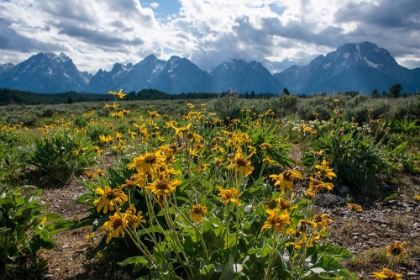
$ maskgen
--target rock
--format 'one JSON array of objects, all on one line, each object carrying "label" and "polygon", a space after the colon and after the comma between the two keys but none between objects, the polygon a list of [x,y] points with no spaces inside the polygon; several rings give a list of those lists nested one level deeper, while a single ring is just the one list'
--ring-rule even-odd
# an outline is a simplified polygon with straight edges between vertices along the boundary
[{"label": "rock", "polygon": [[349,186],[348,188],[346,185],[342,185],[336,188],[341,195],[344,195],[350,192]]},{"label": "rock", "polygon": [[320,193],[322,194],[318,194],[315,201],[315,205],[327,208],[342,207],[346,205],[346,200],[339,196],[334,194],[328,193]]},{"label": "rock", "polygon": [[385,183],[383,183],[379,188],[381,192],[386,193],[391,193],[395,192],[395,189],[394,188],[390,186]]},{"label": "rock", "polygon": [[54,275],[52,274],[47,274],[45,275],[44,275],[43,279],[50,279],[54,278]]},{"label": "rock", "polygon": [[368,236],[371,237],[379,238],[379,236],[375,233],[369,233]]}]

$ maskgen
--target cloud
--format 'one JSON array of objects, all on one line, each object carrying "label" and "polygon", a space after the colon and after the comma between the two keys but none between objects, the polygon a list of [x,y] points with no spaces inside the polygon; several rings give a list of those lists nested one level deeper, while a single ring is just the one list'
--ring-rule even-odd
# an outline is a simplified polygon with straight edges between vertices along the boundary
[{"label": "cloud", "polygon": [[159,3],[153,2],[154,3],[150,3],[150,7],[154,9],[157,9],[159,7]]},{"label": "cloud", "polygon": [[38,51],[42,50],[48,52],[59,51],[60,49],[59,47],[51,43],[45,43],[32,38],[25,37],[16,32],[12,27],[13,23],[0,18],[0,49],[12,51],[11,50],[25,53],[29,53],[34,51]]},{"label": "cloud", "polygon": [[[325,54],[346,43],[372,42],[390,51],[399,63],[411,68],[420,66],[420,7],[417,0],[333,0],[327,1],[305,0],[239,0],[235,1],[215,0],[181,0],[169,3],[163,0],[144,3],[138,0],[93,0],[89,1],[79,0],[11,0],[0,2],[0,49],[5,50],[0,56],[0,62],[14,62],[25,53],[33,54],[42,51],[64,52],[72,58],[79,69],[94,72],[100,68],[109,70],[114,63],[137,63],[150,53],[167,60],[172,54],[188,58],[205,70],[211,70],[229,58],[261,61],[271,72],[278,72],[294,64],[304,65],[319,54]],[[16,58],[8,61],[14,52]]]}]

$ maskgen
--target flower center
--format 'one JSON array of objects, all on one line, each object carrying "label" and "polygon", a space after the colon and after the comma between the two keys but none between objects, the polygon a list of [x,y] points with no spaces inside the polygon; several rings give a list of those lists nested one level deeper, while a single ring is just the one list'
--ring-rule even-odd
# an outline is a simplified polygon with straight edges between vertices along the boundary
[{"label": "flower center", "polygon": [[202,214],[203,212],[203,210],[201,206],[199,205],[195,205],[197,206],[193,206],[193,212],[196,214]]},{"label": "flower center", "polygon": [[144,162],[148,164],[152,164],[156,163],[156,156],[152,154],[150,155],[148,155],[146,156],[144,161],[146,161]]},{"label": "flower center", "polygon": [[243,167],[247,166],[248,162],[246,158],[240,157],[241,158],[237,158],[236,161],[237,166],[242,167]]},{"label": "flower center", "polygon": [[280,205],[281,205],[281,209],[289,209],[291,205],[289,201],[285,200],[281,200]]},{"label": "flower center", "polygon": [[283,174],[284,181],[285,180],[291,181],[292,180],[291,178],[293,175],[293,173],[289,171],[285,171]]},{"label": "flower center", "polygon": [[160,190],[164,190],[169,188],[169,182],[166,180],[161,180],[156,183],[156,188]]},{"label": "flower center", "polygon": [[107,198],[111,200],[116,198],[117,197],[118,197],[120,191],[118,189],[115,189],[111,190],[111,191],[107,193]]},{"label": "flower center", "polygon": [[113,221],[112,225],[114,229],[117,229],[120,225],[121,227],[123,223],[121,218],[117,218]]}]

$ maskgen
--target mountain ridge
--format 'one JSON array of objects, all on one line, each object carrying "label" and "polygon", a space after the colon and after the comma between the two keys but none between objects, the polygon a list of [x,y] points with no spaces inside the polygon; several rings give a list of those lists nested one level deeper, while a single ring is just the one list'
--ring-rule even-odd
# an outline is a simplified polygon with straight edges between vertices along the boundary
[{"label": "mountain ridge", "polygon": [[116,90],[123,88],[125,92],[136,91],[146,88],[151,88],[170,93],[195,92],[219,92],[233,90],[241,93],[250,92],[280,94],[286,87],[290,93],[303,94],[321,92],[358,91],[369,93],[375,89],[379,91],[388,90],[393,84],[398,83],[402,84],[404,90],[414,92],[420,88],[420,68],[408,69],[398,64],[388,51],[369,42],[365,42],[357,44],[348,43],[325,55],[319,55],[307,65],[301,66],[294,65],[278,73],[272,74],[258,61],[247,62],[240,59],[230,59],[208,72],[202,70],[188,59],[173,55],[168,61],[158,59],[155,55],[151,54],[136,64],[129,63],[125,65],[117,62],[110,71],[100,69],[93,75],[89,73],[79,71],[70,58],[62,52],[58,55],[41,52],[18,64],[6,64],[0,65],[0,87],[5,87],[36,92],[51,93],[69,91],[78,91],[92,93],[105,93],[109,90]]}]

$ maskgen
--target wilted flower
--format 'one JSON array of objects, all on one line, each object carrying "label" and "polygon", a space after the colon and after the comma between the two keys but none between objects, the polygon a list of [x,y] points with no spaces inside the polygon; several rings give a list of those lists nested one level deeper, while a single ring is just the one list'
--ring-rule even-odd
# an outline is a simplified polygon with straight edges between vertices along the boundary
[{"label": "wilted flower", "polygon": [[363,210],[361,206],[357,204],[353,203],[347,203],[348,206],[352,212],[362,212]]},{"label": "wilted flower", "polygon": [[203,206],[199,204],[197,204],[193,206],[192,209],[189,210],[190,215],[192,219],[195,223],[201,223],[203,220],[203,215],[207,213],[208,212],[207,207]]},{"label": "wilted flower", "polygon": [[385,269],[384,267],[382,272],[373,272],[373,277],[374,275],[375,279],[382,279],[397,280],[402,279],[403,275],[402,274],[398,274],[394,272],[393,271],[386,268]]},{"label": "wilted flower", "polygon": [[391,244],[392,245],[387,246],[387,252],[388,250],[387,256],[394,255],[392,256],[397,256],[406,255],[406,251],[403,247],[408,243],[406,242],[404,242],[400,243],[396,241]]}]

